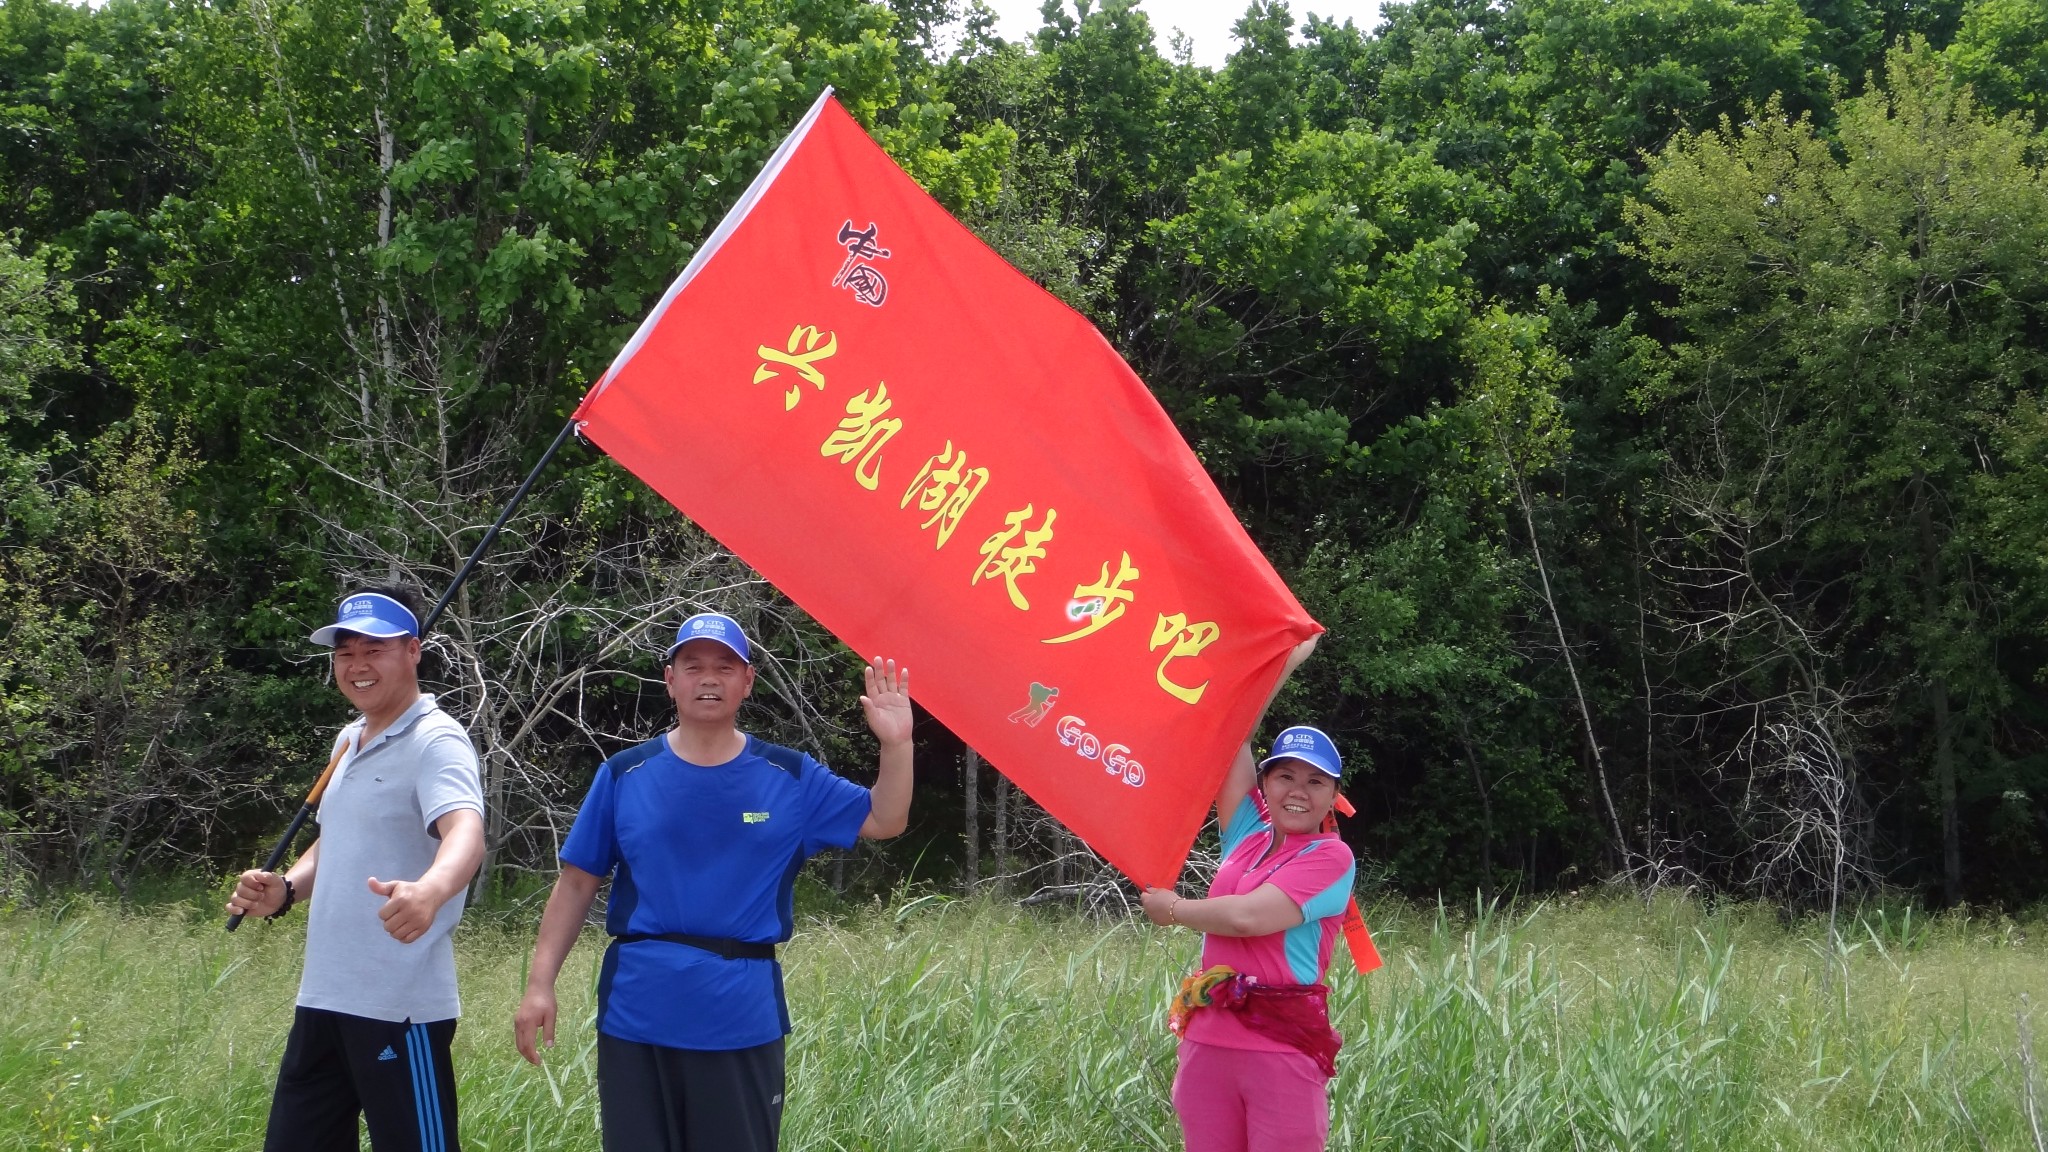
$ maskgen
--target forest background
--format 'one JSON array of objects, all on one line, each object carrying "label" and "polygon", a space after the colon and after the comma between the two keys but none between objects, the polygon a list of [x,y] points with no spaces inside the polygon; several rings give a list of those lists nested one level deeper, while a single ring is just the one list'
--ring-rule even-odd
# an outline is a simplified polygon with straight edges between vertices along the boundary
[{"label": "forest background", "polygon": [[[998,40],[986,11],[951,0],[112,0],[98,7],[4,0],[0,28],[0,891],[53,883],[117,889],[247,867],[298,802],[345,711],[306,635],[350,583],[399,576],[437,594],[572,406],[824,84],[912,174],[1010,261],[1093,319],[1154,390],[1264,550],[1329,634],[1274,712],[1322,724],[1346,751],[1370,881],[1403,893],[1540,892],[1618,878],[1813,905],[1876,889],[2011,906],[2048,895],[2048,138],[2048,6],[2024,0],[1415,0],[1365,30],[1252,3],[1224,69],[1195,67],[1127,3],[1053,4],[1029,43]],[[490,886],[541,879],[597,761],[664,722],[654,655],[680,615],[709,606],[739,614],[770,653],[745,723],[860,774],[855,657],[601,454],[571,445],[430,641],[429,679],[477,740],[490,800]],[[1102,876],[1089,857],[936,725],[923,723],[912,834],[823,865],[838,888],[980,884],[1069,893]]]}]

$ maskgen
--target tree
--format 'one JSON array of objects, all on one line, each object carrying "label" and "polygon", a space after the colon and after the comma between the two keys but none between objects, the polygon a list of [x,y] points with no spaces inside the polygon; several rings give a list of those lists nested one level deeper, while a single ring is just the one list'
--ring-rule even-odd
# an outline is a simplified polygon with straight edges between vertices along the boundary
[{"label": "tree", "polygon": [[1982,0],[1963,9],[1958,30],[1946,53],[1959,79],[1970,85],[1974,95],[1991,109],[2027,111],[2041,126],[2044,102],[2048,102],[2048,11],[2025,0]]},{"label": "tree", "polygon": [[1809,643],[1846,661],[1846,676],[1887,685],[1897,745],[1893,778],[1922,790],[1936,816],[1942,890],[1951,902],[1964,896],[1962,847],[1966,808],[1982,809],[2010,778],[1994,718],[2012,695],[2015,674],[1996,645],[2010,624],[2010,586],[1988,579],[1982,486],[2003,470],[1982,445],[2044,379],[2038,313],[2048,282],[2035,255],[2048,240],[2048,191],[2036,136],[2020,120],[1987,115],[1938,54],[1916,42],[1889,55],[1884,87],[1844,103],[1834,145],[1811,122],[1770,102],[1743,123],[1676,139],[1654,165],[1649,201],[1631,207],[1646,259],[1679,293],[1673,315],[1685,326],[1672,416],[1707,411],[1713,419],[1682,429],[1736,486],[1715,507],[1732,507],[1753,532],[1786,539],[1765,579],[1766,594],[1793,598],[1807,619],[1830,621]]},{"label": "tree", "polygon": [[[1336,732],[1360,772],[1348,835],[1409,891],[1539,888],[1622,874],[1814,902],[1868,881],[1933,881],[1957,897],[2031,900],[2046,872],[2048,575],[2041,265],[2038,5],[2001,0],[1425,0],[1388,6],[1372,32],[1249,2],[1223,68],[1193,66],[1126,0],[1050,3],[1035,35],[1006,44],[983,7],[944,0],[253,1],[237,5],[12,0],[0,10],[0,341],[4,503],[0,685],[17,739],[0,774],[9,850],[51,874],[121,878],[169,862],[244,857],[319,764],[322,727],[343,719],[302,648],[343,582],[401,574],[437,591],[584,390],[825,83],[918,181],[1025,272],[1089,316],[1149,382],[1260,545],[1331,633],[1278,708]],[[642,652],[671,609],[723,606],[769,632],[757,722],[844,761],[860,728],[832,706],[847,654],[631,478],[572,443],[447,618],[428,671],[487,753],[495,873],[547,861],[566,808],[601,753],[647,732],[663,711]],[[1001,880],[1107,897],[1114,877],[998,779],[989,831]],[[924,780],[912,836],[834,865],[833,879],[881,886],[956,852],[971,775]],[[942,48],[943,18],[965,11],[966,35]]]}]

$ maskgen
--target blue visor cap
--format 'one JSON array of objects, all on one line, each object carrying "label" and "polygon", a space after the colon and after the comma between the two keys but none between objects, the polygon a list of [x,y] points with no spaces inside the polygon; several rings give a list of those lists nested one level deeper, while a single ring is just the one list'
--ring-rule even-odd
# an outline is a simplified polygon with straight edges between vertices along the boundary
[{"label": "blue visor cap", "polygon": [[380,639],[419,635],[419,624],[413,613],[397,600],[379,593],[363,592],[346,597],[338,608],[335,622],[311,633],[312,643],[333,647],[338,633],[349,632]]},{"label": "blue visor cap", "polygon": [[1275,741],[1270,755],[1258,765],[1261,772],[1278,761],[1290,759],[1305,762],[1335,779],[1342,779],[1342,759],[1333,741],[1325,734],[1312,726],[1298,725],[1283,730]]},{"label": "blue visor cap", "polygon": [[751,664],[750,645],[737,621],[720,613],[700,613],[685,620],[678,629],[675,641],[664,653],[663,664],[669,663],[684,644],[697,639],[712,640],[725,646],[745,662]]}]

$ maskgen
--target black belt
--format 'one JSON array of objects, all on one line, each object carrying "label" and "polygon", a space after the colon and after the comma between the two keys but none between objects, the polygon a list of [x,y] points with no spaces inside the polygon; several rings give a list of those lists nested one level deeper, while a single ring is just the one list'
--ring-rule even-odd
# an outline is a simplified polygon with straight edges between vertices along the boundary
[{"label": "black belt", "polygon": [[614,941],[622,944],[656,940],[681,944],[712,953],[726,959],[758,959],[775,960],[777,947],[771,943],[750,942],[727,938],[712,937],[681,933],[662,933],[656,934],[631,933],[612,936]]}]

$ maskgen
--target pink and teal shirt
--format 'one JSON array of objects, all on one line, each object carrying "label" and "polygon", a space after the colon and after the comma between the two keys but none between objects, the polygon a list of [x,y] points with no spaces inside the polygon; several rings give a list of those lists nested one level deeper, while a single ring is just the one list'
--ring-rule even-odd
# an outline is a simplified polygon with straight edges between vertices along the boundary
[{"label": "pink and teal shirt", "polygon": [[[1354,882],[1356,866],[1352,851],[1335,832],[1285,838],[1278,851],[1265,858],[1275,833],[1258,793],[1248,793],[1222,830],[1223,861],[1208,892],[1210,898],[1251,893],[1268,883],[1276,885],[1303,910],[1303,924],[1258,938],[1205,934],[1200,969],[1222,964],[1266,984],[1317,984],[1327,971]],[[1191,1017],[1185,1038],[1206,1044],[1259,1051],[1293,1051],[1286,1044],[1254,1034],[1231,1012],[1201,1011]]]}]

